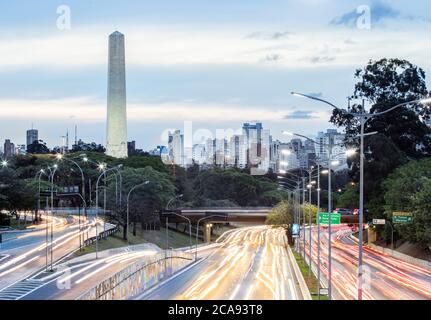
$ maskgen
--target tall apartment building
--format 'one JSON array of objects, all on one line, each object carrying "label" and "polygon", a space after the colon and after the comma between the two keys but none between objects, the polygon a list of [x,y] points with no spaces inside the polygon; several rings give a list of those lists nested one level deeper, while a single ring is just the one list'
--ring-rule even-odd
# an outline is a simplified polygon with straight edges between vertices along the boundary
[{"label": "tall apartment building", "polygon": [[9,140],[11,139],[6,139],[4,143],[4,156],[5,158],[9,158],[15,155],[15,145]]},{"label": "tall apartment building", "polygon": [[28,149],[29,145],[30,145],[39,140],[38,137],[38,130],[31,128],[33,129],[27,130],[26,135],[26,149]]}]

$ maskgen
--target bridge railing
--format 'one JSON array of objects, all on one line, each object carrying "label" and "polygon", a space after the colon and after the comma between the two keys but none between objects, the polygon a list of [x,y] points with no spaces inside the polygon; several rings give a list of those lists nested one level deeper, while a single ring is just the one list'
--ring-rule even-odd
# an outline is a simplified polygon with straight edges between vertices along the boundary
[{"label": "bridge railing", "polygon": [[76,300],[125,300],[145,291],[155,285],[162,280],[171,276],[176,272],[194,261],[194,257],[191,253],[187,253],[179,251],[166,251],[166,252],[143,258],[111,276],[77,298]]}]

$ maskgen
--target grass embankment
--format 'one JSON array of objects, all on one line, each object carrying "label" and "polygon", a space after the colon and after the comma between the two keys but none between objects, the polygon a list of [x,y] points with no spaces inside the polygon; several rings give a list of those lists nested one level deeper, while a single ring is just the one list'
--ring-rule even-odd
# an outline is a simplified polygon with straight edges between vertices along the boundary
[{"label": "grass embankment", "polygon": [[[137,227],[136,237],[130,231],[129,236],[129,241],[130,245],[136,245],[144,243],[153,243],[165,250],[167,246],[166,237],[166,229],[162,228],[159,230],[145,230],[143,231]],[[123,232],[120,227],[120,232],[105,239],[100,240],[98,243],[98,247],[99,251],[123,247],[128,245],[127,241],[123,240]],[[177,248],[188,247],[190,244],[190,240],[189,236],[169,229],[168,236],[168,244],[169,248]],[[95,243],[85,248],[80,252],[76,252],[75,256],[80,256],[86,254],[91,253],[96,251],[96,245]],[[192,245],[195,245],[196,238],[192,236]],[[203,243],[199,239],[198,243]]]},{"label": "grass embankment", "polygon": [[328,300],[328,296],[325,296],[321,295],[319,299],[319,297],[317,293],[317,289],[318,281],[312,271],[310,275],[309,272],[309,268],[308,266],[303,259],[303,257],[291,248],[294,255],[296,261],[300,269],[306,283],[311,294],[312,299],[314,300]]}]

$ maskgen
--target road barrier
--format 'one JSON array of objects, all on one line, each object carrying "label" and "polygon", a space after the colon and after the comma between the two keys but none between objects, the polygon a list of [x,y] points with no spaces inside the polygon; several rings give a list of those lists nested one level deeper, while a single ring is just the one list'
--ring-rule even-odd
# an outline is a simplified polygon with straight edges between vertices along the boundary
[{"label": "road barrier", "polygon": [[193,254],[175,251],[167,251],[164,253],[159,253],[152,256],[146,257],[136,262],[119,272],[106,279],[76,299],[77,300],[125,300],[142,292],[152,287],[162,280],[171,276],[179,270],[194,262],[194,258]]},{"label": "road barrier", "polygon": [[102,239],[104,239],[120,231],[119,226],[117,226],[115,227],[99,233],[98,236],[94,236],[85,240],[84,242],[84,246],[88,246],[96,242],[96,237],[99,242]]}]

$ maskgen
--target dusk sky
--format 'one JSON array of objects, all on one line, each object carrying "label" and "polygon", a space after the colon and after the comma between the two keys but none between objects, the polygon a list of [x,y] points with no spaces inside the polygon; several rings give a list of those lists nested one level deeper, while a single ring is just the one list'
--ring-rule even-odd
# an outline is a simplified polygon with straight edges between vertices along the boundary
[{"label": "dusk sky", "polygon": [[[431,14],[431,2],[423,0],[360,1],[332,0],[228,0],[116,1],[98,0],[52,1],[1,0],[0,6],[0,140],[9,138],[16,144],[25,144],[25,132],[33,124],[39,131],[39,136],[51,147],[59,144],[68,127],[72,142],[74,126],[78,124],[78,136],[85,141],[105,143],[108,37],[115,29],[126,35],[126,46],[129,140],[137,140],[137,147],[149,150],[160,144],[162,131],[172,128],[184,129],[184,121],[193,121],[193,129],[239,129],[243,122],[260,120],[275,138],[283,138],[280,131],[287,130],[309,135],[331,127],[328,121],[331,110],[324,105],[291,96],[291,91],[314,94],[343,106],[353,89],[355,69],[365,65],[369,59],[404,58],[423,68],[429,77],[431,70]],[[57,28],[57,7],[67,4],[71,11],[71,28],[64,30]],[[358,6],[369,5],[371,9],[371,29],[357,28]]]}]

